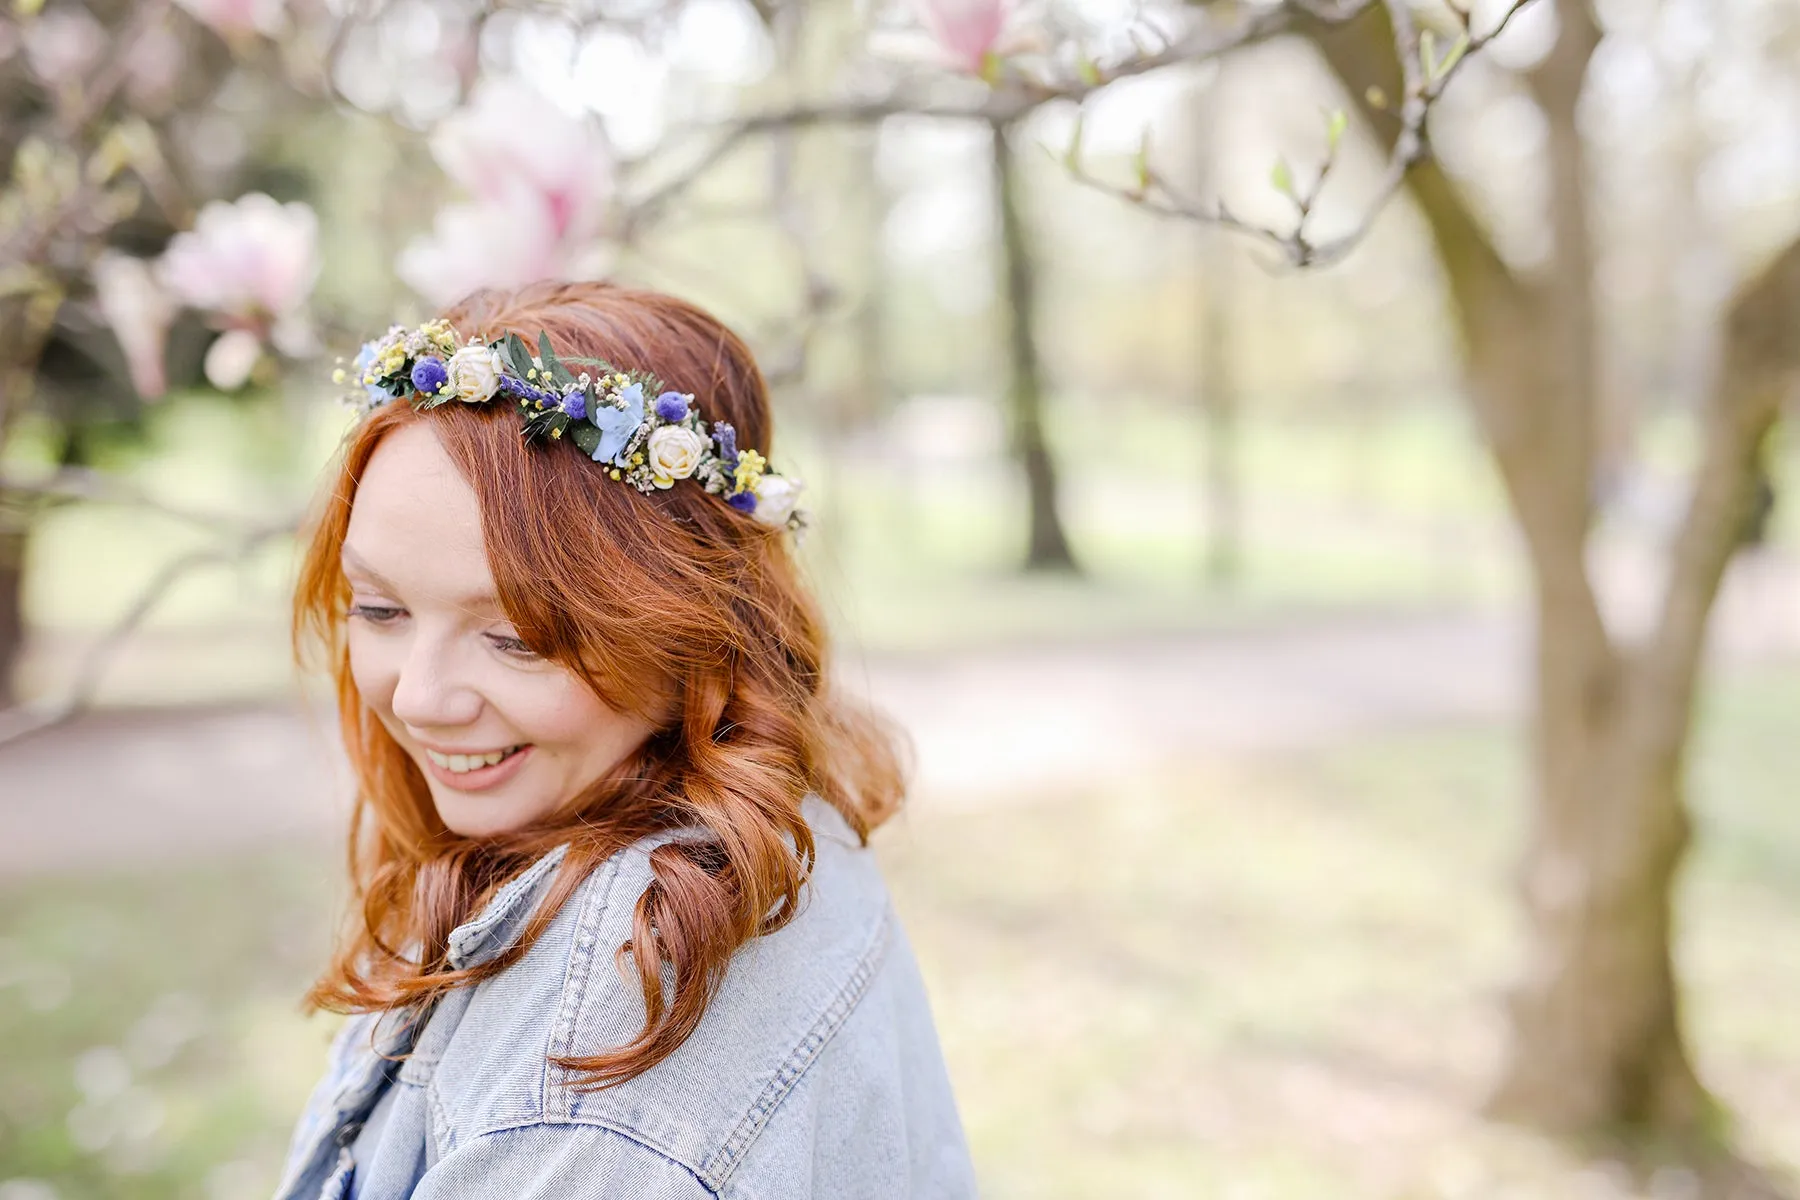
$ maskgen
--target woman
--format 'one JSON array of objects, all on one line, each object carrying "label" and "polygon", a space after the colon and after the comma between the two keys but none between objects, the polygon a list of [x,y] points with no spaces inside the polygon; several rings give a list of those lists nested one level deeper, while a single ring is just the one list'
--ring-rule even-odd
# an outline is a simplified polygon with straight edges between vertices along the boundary
[{"label": "woman", "polygon": [[279,1199],[963,1197],[974,1193],[970,1163],[920,977],[865,840],[902,799],[897,751],[882,725],[829,686],[823,624],[795,569],[798,482],[773,470],[767,391],[745,345],[704,312],[670,297],[600,284],[565,284],[477,294],[437,321],[365,345],[354,381],[367,414],[350,435],[306,553],[296,593],[296,642],[326,650],[359,792],[349,843],[355,914],[308,1003],[350,1013],[294,1136]]}]

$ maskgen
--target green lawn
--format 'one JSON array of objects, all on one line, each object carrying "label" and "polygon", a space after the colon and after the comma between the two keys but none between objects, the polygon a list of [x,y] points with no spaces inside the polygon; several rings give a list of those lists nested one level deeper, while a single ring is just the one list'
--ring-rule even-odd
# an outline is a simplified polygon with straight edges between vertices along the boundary
[{"label": "green lawn", "polygon": [[[1520,951],[1506,880],[1521,826],[1519,767],[1502,730],[1464,729],[1397,735],[1301,756],[1176,763],[1068,794],[999,796],[978,807],[920,805],[877,836],[900,908],[925,971],[987,1196],[1379,1200],[1514,1196],[1521,1200],[1690,1195],[1673,1169],[1633,1186],[1619,1169],[1469,1117],[1502,1050],[1497,1000]],[[293,1003],[319,960],[335,888],[330,847],[286,847],[234,862],[11,883],[0,891],[0,1178],[47,1180],[57,1197],[262,1197],[271,1186],[289,1126],[319,1067],[330,1020],[300,1021]],[[1710,706],[1694,769],[1702,840],[1682,886],[1679,956],[1692,1042],[1702,1075],[1736,1114],[1741,1146],[1764,1164],[1800,1169],[1800,820],[1790,782],[1800,775],[1800,678],[1790,670],[1734,680]]]}]

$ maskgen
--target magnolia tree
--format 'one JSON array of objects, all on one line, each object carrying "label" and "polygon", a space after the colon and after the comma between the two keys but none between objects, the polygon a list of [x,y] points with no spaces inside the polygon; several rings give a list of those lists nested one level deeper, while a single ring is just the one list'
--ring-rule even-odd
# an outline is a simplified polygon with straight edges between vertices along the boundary
[{"label": "magnolia tree", "polygon": [[[90,425],[130,423],[138,406],[156,403],[171,383],[165,348],[172,329],[207,338],[205,378],[226,391],[277,373],[279,360],[313,353],[305,306],[318,270],[316,224],[308,207],[253,194],[234,199],[230,187],[253,163],[254,143],[297,110],[325,108],[329,95],[291,52],[269,38],[296,28],[280,4],[191,1],[178,7],[154,0],[102,9],[22,0],[0,18],[0,143],[12,165],[0,195],[0,453],[29,416],[36,441],[50,446],[53,472],[33,472],[15,461],[0,480],[0,697],[8,697],[23,630],[22,578],[29,532],[46,505],[76,499],[152,504],[150,498],[84,469]],[[223,515],[214,523],[238,542],[257,531]],[[116,339],[111,349],[92,332],[106,328]],[[32,728],[44,717],[36,713],[13,727]],[[232,110],[245,114],[227,130],[223,123]],[[74,710],[72,699],[52,707],[52,714]]]},{"label": "magnolia tree", "polygon": [[[0,306],[0,442],[28,409],[61,416],[60,470],[28,478],[13,470],[3,480],[8,522],[0,534],[0,679],[10,680],[22,634],[20,578],[33,514],[62,499],[150,499],[80,470],[79,434],[95,390],[72,389],[55,405],[55,371],[38,369],[46,347],[101,323],[115,334],[122,395],[151,404],[167,389],[170,330],[205,330],[204,379],[223,392],[280,378],[285,363],[311,362],[320,344],[307,303],[319,270],[318,222],[304,203],[230,189],[294,123],[325,118],[346,101],[390,117],[399,142],[421,124],[445,185],[407,189],[445,199],[392,265],[425,306],[440,306],[477,286],[606,273],[742,149],[824,127],[873,127],[891,118],[920,114],[991,129],[1002,228],[1010,374],[1006,406],[1032,513],[1028,566],[1073,565],[1057,506],[1057,475],[1045,436],[1033,310],[1034,251],[1018,211],[1017,127],[1046,104],[1080,105],[1118,82],[1205,61],[1290,31],[1301,18],[1346,21],[1368,4],[1303,0],[1234,7],[1144,6],[1113,23],[1082,23],[1059,8],[986,0],[933,0],[875,8],[769,4],[746,10],[788,47],[802,23],[870,19],[861,41],[815,86],[741,91],[738,115],[721,116],[717,98],[683,107],[678,96],[662,97],[671,131],[619,153],[601,122],[568,95],[594,82],[573,72],[548,80],[479,69],[490,44],[528,15],[402,2],[344,12],[298,0],[146,0],[105,20],[73,2],[38,8],[28,0],[0,21],[0,50],[14,170],[0,204],[7,275]],[[1260,237],[1303,265],[1343,253],[1361,231],[1321,245],[1307,224],[1313,196],[1278,174],[1299,215],[1288,227],[1261,229],[1167,187],[1147,142],[1121,195],[1139,205],[1220,221]],[[720,16],[673,0],[662,7],[544,13],[570,46],[626,37],[648,56],[685,20]],[[1409,133],[1395,145],[1388,182],[1367,200],[1372,213],[1423,154],[1423,115],[1478,38],[1466,38],[1431,54],[1423,85],[1393,99]],[[801,244],[806,222],[773,196],[777,223]],[[818,266],[809,267],[808,306],[827,304],[832,290]],[[1078,129],[1065,157],[1073,176],[1100,187],[1082,159]],[[1334,148],[1345,120],[1337,114],[1324,130]],[[78,696],[49,711],[75,712]]]},{"label": "magnolia tree", "polygon": [[[1623,645],[1600,620],[1584,558],[1595,481],[1592,270],[1576,99],[1602,30],[1583,0],[1564,0],[1556,48],[1524,80],[1546,126],[1555,256],[1542,272],[1512,270],[1431,156],[1430,115],[1451,84],[1530,1],[1491,4],[1480,19],[1449,3],[1429,23],[1404,0],[1267,0],[1263,3],[1134,5],[1119,21],[1093,24],[1075,6],[958,0],[875,6],[763,3],[743,9],[789,49],[802,22],[854,26],[858,44],[833,70],[720,98],[718,88],[659,94],[664,128],[621,147],[583,99],[609,79],[605,64],[584,59],[534,74],[480,71],[508,26],[565,49],[630,45],[641,66],[690,15],[688,3],[524,13],[380,4],[348,16],[273,0],[193,0],[180,10],[145,2],[108,27],[76,7],[18,8],[3,29],[20,136],[0,214],[7,275],[0,296],[0,434],[30,404],[38,355],[71,309],[89,304],[114,331],[136,395],[151,399],[165,388],[164,334],[185,310],[213,331],[203,369],[224,390],[314,354],[306,300],[317,271],[317,224],[304,206],[225,190],[230,175],[184,159],[178,116],[216,109],[220,89],[272,89],[291,113],[338,99],[387,116],[398,132],[421,127],[443,181],[407,190],[443,198],[391,265],[427,308],[473,289],[555,275],[600,276],[676,212],[701,213],[706,183],[772,146],[779,167],[799,136],[923,116],[987,131],[996,186],[1012,444],[1031,505],[1028,566],[1072,566],[1044,424],[1034,313],[1036,248],[1020,212],[1020,125],[1049,105],[1077,111],[1122,82],[1201,64],[1281,36],[1310,39],[1346,85],[1347,110],[1322,113],[1310,154],[1269,152],[1268,184],[1289,206],[1287,220],[1263,224],[1219,196],[1184,194],[1165,167],[1152,129],[1129,162],[1095,163],[1083,147],[1081,119],[1057,154],[1070,177],[1159,217],[1220,225],[1272,249],[1296,268],[1328,264],[1355,250],[1390,199],[1409,192],[1431,226],[1462,326],[1470,394],[1524,537],[1538,611],[1537,815],[1525,893],[1534,936],[1533,967],[1512,1008],[1516,1051],[1496,1108],[1567,1129],[1635,1120],[1691,1127],[1707,1109],[1681,1040],[1668,950],[1669,890],[1686,832],[1679,777],[1706,616],[1732,549],[1750,467],[1789,362],[1793,269],[1786,258],[1747,286],[1729,327],[1727,366],[1706,420],[1707,444],[1655,641]],[[1351,144],[1371,145],[1382,165],[1371,188],[1348,199],[1357,217],[1320,230],[1320,201]],[[64,470],[46,480],[7,480],[12,497],[105,495],[104,484]],[[16,635],[19,526],[0,591],[0,666]],[[166,232],[154,252],[123,253],[124,231],[148,218]],[[779,190],[758,200],[793,241],[806,234]],[[247,122],[241,95],[226,111]]]}]

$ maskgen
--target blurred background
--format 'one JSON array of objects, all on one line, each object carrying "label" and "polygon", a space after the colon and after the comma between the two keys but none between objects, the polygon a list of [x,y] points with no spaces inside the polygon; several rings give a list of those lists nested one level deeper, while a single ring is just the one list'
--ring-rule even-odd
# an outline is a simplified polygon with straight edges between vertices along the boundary
[{"label": "blurred background", "polygon": [[836,628],[839,675],[905,724],[918,752],[910,809],[874,838],[923,966],[986,1196],[1267,1199],[1797,1196],[1800,1186],[1800,441],[1790,432],[1800,327],[1800,5],[1791,0],[1533,0],[1520,4],[1090,0],[579,0],[545,5],[435,0],[12,0],[0,22],[0,726],[0,1200],[266,1196],[337,1019],[298,1012],[341,901],[347,792],[324,690],[293,672],[284,627],[298,522],[351,416],[329,379],[335,358],[479,285],[601,275],[676,293],[712,309],[756,346],[777,401],[776,465],[807,480],[814,519],[802,552]]}]

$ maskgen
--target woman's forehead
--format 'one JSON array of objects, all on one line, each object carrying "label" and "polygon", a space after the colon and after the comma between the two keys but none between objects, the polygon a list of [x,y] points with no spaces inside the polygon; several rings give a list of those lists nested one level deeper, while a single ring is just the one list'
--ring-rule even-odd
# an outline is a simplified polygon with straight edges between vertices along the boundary
[{"label": "woman's forehead", "polygon": [[399,590],[465,607],[493,600],[495,589],[484,545],[478,499],[426,423],[413,421],[387,435],[375,450],[358,482],[342,554],[346,571]]}]

